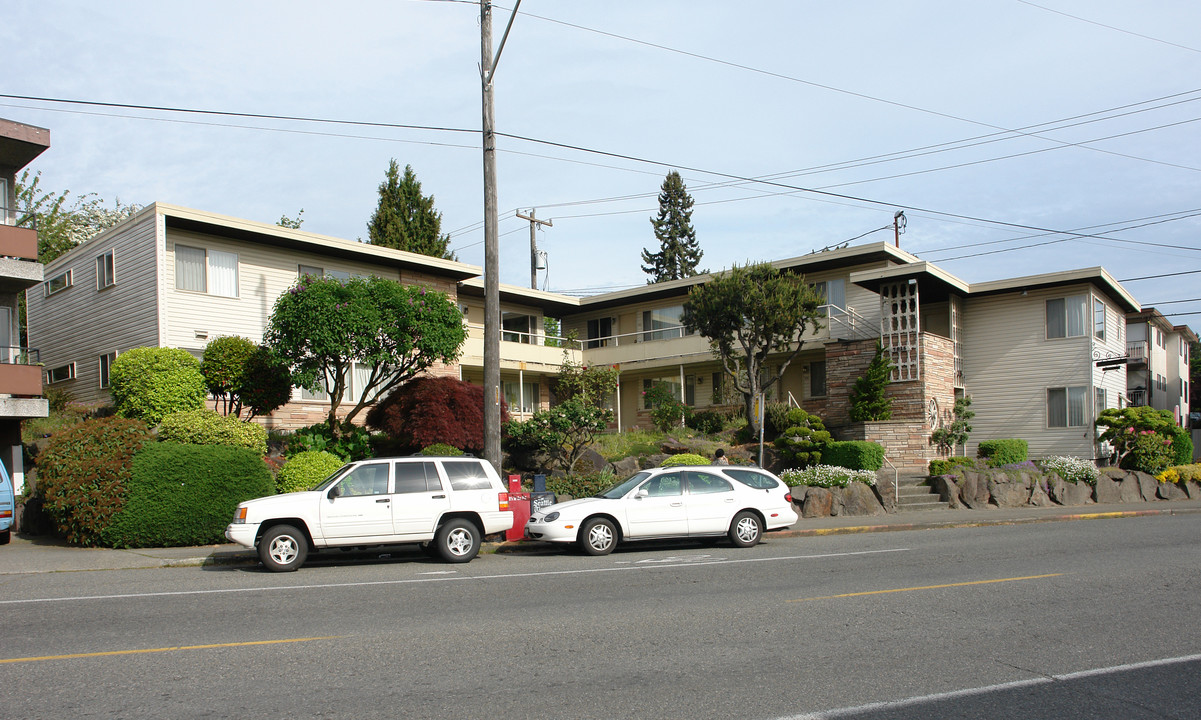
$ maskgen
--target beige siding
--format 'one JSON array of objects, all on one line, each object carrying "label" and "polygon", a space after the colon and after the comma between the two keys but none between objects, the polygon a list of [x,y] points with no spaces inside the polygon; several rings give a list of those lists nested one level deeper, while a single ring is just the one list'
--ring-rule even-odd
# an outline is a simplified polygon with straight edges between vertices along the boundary
[{"label": "beige siding", "polygon": [[[99,357],[104,354],[158,344],[158,305],[155,287],[156,247],[156,215],[148,211],[136,222],[121,226],[90,240],[48,266],[45,275],[48,279],[70,268],[73,275],[73,286],[46,298],[40,285],[28,291],[29,346],[39,349],[41,361],[49,369],[72,362],[76,362],[76,379],[53,385],[70,391],[77,401],[86,404],[108,404],[108,392],[99,388]],[[114,252],[115,284],[103,290],[97,290],[96,257],[110,250]]]},{"label": "beige siding", "polygon": [[[1094,426],[1050,428],[1047,423],[1047,392],[1049,388],[1087,386],[1088,413],[1094,416],[1093,387],[1102,386],[1113,393],[1124,392],[1124,370],[1104,373],[1094,367],[1093,352],[1111,350],[1120,355],[1125,347],[1116,340],[1117,310],[1113,308],[1114,323],[1103,344],[1092,337],[1092,304],[1088,305],[1084,337],[1046,339],[1046,300],[1084,293],[1098,294],[1092,287],[1085,285],[1030,292],[1024,296],[1018,292],[965,300],[963,313],[962,350],[966,390],[973,400],[972,409],[976,414],[967,450],[973,456],[980,440],[1020,437],[1029,443],[1031,457],[1061,455],[1094,458]],[[1107,398],[1108,404],[1116,404],[1116,395]]]}]

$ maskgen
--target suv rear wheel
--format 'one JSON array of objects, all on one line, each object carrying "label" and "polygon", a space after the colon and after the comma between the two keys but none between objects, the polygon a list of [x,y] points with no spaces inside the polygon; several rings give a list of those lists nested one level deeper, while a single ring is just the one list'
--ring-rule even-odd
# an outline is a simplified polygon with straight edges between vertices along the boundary
[{"label": "suv rear wheel", "polygon": [[452,519],[443,524],[439,529],[435,539],[436,549],[444,561],[454,563],[465,563],[474,558],[478,553],[480,545],[480,532],[476,526],[469,521],[461,519]]},{"label": "suv rear wheel", "polygon": [[258,551],[260,559],[266,568],[275,572],[287,572],[294,571],[302,565],[307,557],[308,546],[306,536],[294,527],[289,525],[277,525],[268,529],[259,540]]}]

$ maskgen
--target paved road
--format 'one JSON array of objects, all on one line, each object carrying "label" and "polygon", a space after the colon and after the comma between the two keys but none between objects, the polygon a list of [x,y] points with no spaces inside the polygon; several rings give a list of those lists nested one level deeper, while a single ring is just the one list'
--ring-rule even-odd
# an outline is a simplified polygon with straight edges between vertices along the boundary
[{"label": "paved road", "polygon": [[1201,715],[1201,637],[1196,626],[1201,584],[1201,515],[1187,515],[847,536],[778,538],[748,550],[691,543],[642,546],[600,559],[570,554],[482,556],[466,566],[445,566],[405,550],[384,559],[333,553],[294,574],[276,575],[245,567],[180,568],[6,575],[0,607],[0,705],[6,718],[123,717],[405,717],[872,718],[1194,718]]}]

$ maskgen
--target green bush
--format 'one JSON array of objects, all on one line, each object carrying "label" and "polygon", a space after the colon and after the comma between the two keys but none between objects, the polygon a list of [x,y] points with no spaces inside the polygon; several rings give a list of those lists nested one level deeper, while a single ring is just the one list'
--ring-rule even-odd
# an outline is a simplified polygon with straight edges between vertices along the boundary
[{"label": "green bush", "polygon": [[1028,459],[1028,442],[1021,439],[999,439],[982,441],[978,444],[977,457],[986,460],[989,467],[999,467],[1005,465],[1021,463]]},{"label": "green bush", "polygon": [[954,456],[944,459],[930,460],[928,472],[930,476],[951,474],[952,470],[956,467],[963,466],[975,466],[977,459],[961,456]]},{"label": "green bush", "polygon": [[766,440],[773,440],[787,429],[796,425],[796,423],[789,423],[788,416],[790,409],[789,403],[777,402],[768,402],[764,407],[764,434]]},{"label": "green bush", "polygon": [[671,467],[687,465],[708,465],[711,461],[702,455],[691,453],[680,453],[682,454],[673,455],[667,458],[661,465],[661,467]]},{"label": "green bush", "polygon": [[372,456],[373,451],[370,432],[364,427],[344,422],[341,427],[341,437],[334,440],[328,423],[319,423],[308,427],[298,429],[288,437],[285,454],[290,457],[305,451],[325,451],[340,457],[346,462],[361,460]]},{"label": "green bush", "polygon": [[643,392],[645,405],[650,411],[652,422],[661,431],[665,432],[680,425],[681,418],[685,418],[690,411],[687,407],[678,400],[668,384],[663,382],[654,382],[649,390]]},{"label": "green bush", "polygon": [[50,413],[63,413],[67,408],[67,406],[75,402],[74,395],[68,390],[64,388],[52,386],[46,386],[43,391],[43,396],[48,402]]},{"label": "green bush", "polygon": [[794,408],[786,413],[785,419],[792,424],[775,439],[774,445],[780,452],[782,463],[788,468],[802,468],[816,465],[822,462],[824,449],[831,440],[831,436],[818,416],[810,414],[800,408]]},{"label": "green bush", "polygon": [[1173,466],[1156,475],[1156,479],[1161,482],[1182,483],[1193,481],[1201,481],[1201,464],[1191,464]]},{"label": "green bush", "polygon": [[707,410],[702,410],[691,413],[687,416],[686,421],[688,427],[702,433],[709,434],[716,434],[722,431],[724,427],[724,419],[722,415],[716,412]]},{"label": "green bush", "polygon": [[270,472],[260,455],[249,449],[219,445],[186,445],[170,442],[149,444],[134,456],[125,505],[102,534],[105,544],[114,547],[172,547],[224,543],[223,533],[238,503],[250,499],[270,495],[274,489]]},{"label": "green bush", "polygon": [[613,473],[611,469],[607,468],[601,471],[591,473],[563,476],[552,476],[547,478],[547,490],[554,493],[570,495],[575,498],[592,497],[614,486],[619,480]]},{"label": "green bush", "polygon": [[288,459],[279,471],[275,479],[275,487],[278,494],[310,490],[345,464],[341,458],[326,451],[304,451]]},{"label": "green bush", "polygon": [[226,416],[209,409],[199,409],[173,413],[164,417],[158,432],[160,440],[196,445],[223,445],[241,447],[256,451],[261,456],[267,453],[267,429],[255,423],[242,421],[232,415]]},{"label": "green bush", "polygon": [[1121,461],[1121,467],[1125,469],[1142,471],[1154,475],[1163,471],[1171,465],[1175,456],[1172,445],[1172,440],[1158,433],[1150,431],[1142,431],[1137,434],[1133,443],[1127,445],[1128,451]]},{"label": "green bush", "polygon": [[203,408],[206,396],[205,381],[200,369],[200,362],[187,351],[176,348],[144,347],[132,349],[121,354],[113,362],[110,369],[110,391],[119,416],[141,420],[149,425],[157,425],[165,415],[179,411]]},{"label": "green bush", "polygon": [[45,511],[69,542],[93,547],[102,543],[101,533],[108,527],[112,518],[123,508],[126,498],[126,488],[135,453],[152,440],[153,436],[145,423],[136,420],[117,418],[105,418],[80,423],[55,434],[37,458],[38,478],[35,492]]},{"label": "green bush", "polygon": [[878,443],[866,441],[835,441],[827,444],[822,453],[822,460],[824,464],[859,470],[866,470],[875,471],[881,469],[884,459],[884,447]]},{"label": "green bush", "polygon": [[420,452],[421,455],[428,456],[449,456],[454,457],[463,456],[465,453],[461,450],[451,445],[444,443],[436,443],[423,448]]},{"label": "green bush", "polygon": [[1176,465],[1187,465],[1192,463],[1194,448],[1189,431],[1183,428],[1174,426],[1172,443],[1171,447],[1173,455],[1172,463]]}]

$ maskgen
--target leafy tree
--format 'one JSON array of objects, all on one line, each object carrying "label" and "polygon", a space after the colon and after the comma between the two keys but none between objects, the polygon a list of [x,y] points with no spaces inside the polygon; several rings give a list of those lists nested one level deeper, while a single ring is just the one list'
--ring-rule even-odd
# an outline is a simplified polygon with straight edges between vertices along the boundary
[{"label": "leafy tree", "polygon": [[688,193],[679,173],[673,170],[669,172],[661,187],[658,216],[651,219],[656,239],[660,242],[660,252],[652,253],[647,249],[642,250],[643,271],[651,275],[648,284],[689,277],[706,271],[698,271],[697,266],[702,255],[691,220],[694,201]]},{"label": "leafy tree", "polygon": [[268,350],[245,338],[232,336],[214,338],[206,347],[201,365],[207,389],[217,400],[223,414],[240,417],[244,410],[250,411],[247,419],[270,413],[287,402],[291,391],[291,378],[285,365],[272,357]]},{"label": "leafy tree", "polygon": [[[819,305],[823,302],[802,276],[784,272],[766,263],[732,267],[730,271],[691,289],[684,306],[683,323],[690,332],[697,332],[709,339],[712,349],[722,362],[725,376],[742,395],[751,433],[758,436],[758,419],[752,411],[753,399],[778,382],[791,362],[802,351],[804,333],[819,329]],[[775,373],[767,371],[766,361],[770,353],[782,353]]]},{"label": "leafy tree", "polygon": [[139,419],[151,426],[157,425],[167,415],[176,412],[203,408],[206,396],[205,381],[198,360],[185,350],[177,348],[143,347],[129,350],[119,355],[110,367],[110,392],[119,417]]},{"label": "leafy tree", "polygon": [[70,190],[61,193],[45,190],[41,185],[41,171],[33,175],[27,168],[16,183],[18,226],[38,228],[38,260],[42,263],[49,263],[82,242],[136,214],[143,207],[136,204],[122,204],[118,198],[111,209],[94,192],[76,196],[72,203]]},{"label": "leafy tree", "polygon": [[949,455],[954,454],[955,448],[965,445],[972,428],[969,421],[976,415],[970,408],[972,401],[971,396],[964,396],[956,399],[953,410],[953,420],[948,426],[936,429],[931,436],[931,442],[939,448],[942,453]]},{"label": "leafy tree", "polygon": [[892,363],[884,351],[881,342],[877,339],[874,357],[862,376],[857,379],[850,394],[850,402],[849,415],[851,420],[855,422],[887,420],[891,418],[892,399],[885,396],[885,390],[890,381]]},{"label": "leafy tree", "polygon": [[[474,454],[482,454],[484,446],[484,388],[456,378],[422,376],[405,383],[366,413],[368,426],[386,433],[397,445],[399,450],[411,453],[431,445],[443,443]],[[502,401],[502,423],[507,419],[507,409]]]},{"label": "leafy tree", "polygon": [[689,410],[676,396],[668,383],[657,381],[652,384],[649,390],[643,392],[645,406],[650,408],[652,421],[656,428],[662,432],[666,432],[681,425],[681,421],[685,421]]},{"label": "leafy tree", "polygon": [[572,361],[565,350],[559,375],[555,385],[557,399],[561,402],[578,396],[586,406],[608,408],[617,389],[619,372],[612,366],[596,366],[588,367]]},{"label": "leafy tree", "polygon": [[281,214],[281,218],[277,221],[276,225],[290,229],[300,229],[303,222],[303,216],[304,210],[302,207],[295,218],[290,218],[285,214]]},{"label": "leafy tree", "polygon": [[455,304],[443,293],[380,278],[354,278],[344,282],[331,277],[304,276],[277,299],[263,341],[275,355],[289,364],[295,382],[302,387],[325,390],[331,399],[327,422],[335,440],[342,434],[342,424],[337,421],[338,410],[357,364],[362,387],[353,388],[359,399],[344,419],[348,422],[369,405],[437,363],[455,363],[465,336],[461,315]]},{"label": "leafy tree", "polygon": [[369,239],[372,244],[452,260],[457,258],[448,249],[450,236],[441,233],[442,214],[434,209],[434,197],[422,195],[421,185],[411,167],[407,164],[402,177],[399,172],[398,162],[392,158],[384,181],[379,187],[379,200],[377,208],[368,224]]},{"label": "leafy tree", "polygon": [[571,473],[580,457],[612,419],[612,411],[585,403],[582,396],[576,396],[546,410],[537,411],[527,422],[511,421],[504,424],[506,446],[510,452],[530,456],[543,455],[552,468],[557,467]]}]

